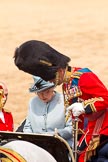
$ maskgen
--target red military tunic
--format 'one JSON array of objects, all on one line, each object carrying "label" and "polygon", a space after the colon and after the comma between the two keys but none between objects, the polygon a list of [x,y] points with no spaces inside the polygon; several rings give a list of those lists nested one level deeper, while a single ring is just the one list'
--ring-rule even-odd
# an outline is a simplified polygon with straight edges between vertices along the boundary
[{"label": "red military tunic", "polygon": [[[85,133],[80,139],[78,146],[78,148],[81,152],[81,154],[79,156],[79,162],[84,162],[88,159],[87,158],[86,154],[88,150],[89,152],[89,147],[88,147],[90,143],[96,135],[102,134],[104,135],[108,135],[108,91],[107,89],[99,79],[93,72],[86,68],[83,69],[79,68],[72,68],[70,72],[71,74],[70,78],[68,81],[68,88],[67,92],[69,95],[69,104],[80,101],[83,103],[85,110],[85,114],[81,115],[80,117],[82,118],[87,117],[88,119],[88,124]],[[63,86],[64,94],[66,93],[66,81]],[[78,90],[75,90],[74,86],[78,87]],[[82,125],[78,127],[82,128],[82,127],[84,123],[82,121]],[[76,97],[78,99],[75,101]],[[73,89],[74,88],[73,92],[71,89]],[[80,91],[79,93],[77,92]],[[72,93],[72,97],[71,95]]]},{"label": "red military tunic", "polygon": [[9,110],[3,109],[2,110],[4,117],[5,124],[0,118],[0,131],[13,131],[13,118],[11,112],[7,111]]}]

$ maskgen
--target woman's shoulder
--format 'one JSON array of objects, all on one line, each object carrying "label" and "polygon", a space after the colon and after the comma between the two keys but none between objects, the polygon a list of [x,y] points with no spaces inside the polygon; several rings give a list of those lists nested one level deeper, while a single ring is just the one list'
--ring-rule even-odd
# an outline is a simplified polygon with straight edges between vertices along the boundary
[{"label": "woman's shoulder", "polygon": [[63,94],[64,93],[60,92],[55,91],[55,95],[59,97],[63,98]]},{"label": "woman's shoulder", "polygon": [[34,96],[30,98],[29,103],[33,103],[38,101],[39,100],[38,96]]},{"label": "woman's shoulder", "polygon": [[42,102],[42,100],[37,96],[35,96],[31,98],[29,102],[30,105],[38,105],[39,107],[39,105],[43,106],[44,102]]},{"label": "woman's shoulder", "polygon": [[56,90],[55,95],[56,96],[55,99],[56,100],[60,103],[63,103],[64,100],[63,93],[57,92]]}]

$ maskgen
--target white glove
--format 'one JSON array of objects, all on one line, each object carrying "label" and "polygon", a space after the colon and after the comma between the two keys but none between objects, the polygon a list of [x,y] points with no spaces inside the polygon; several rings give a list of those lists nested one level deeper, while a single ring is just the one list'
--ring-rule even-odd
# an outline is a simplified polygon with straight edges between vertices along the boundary
[{"label": "white glove", "polygon": [[73,104],[66,109],[68,110],[72,110],[72,112],[73,116],[77,117],[82,114],[86,112],[85,111],[82,103],[75,103]]}]

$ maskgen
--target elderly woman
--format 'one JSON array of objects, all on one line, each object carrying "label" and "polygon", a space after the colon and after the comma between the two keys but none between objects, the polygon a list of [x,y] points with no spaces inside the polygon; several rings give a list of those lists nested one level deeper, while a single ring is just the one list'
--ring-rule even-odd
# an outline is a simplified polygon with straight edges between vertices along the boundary
[{"label": "elderly woman", "polygon": [[66,113],[64,108],[64,104],[63,95],[53,90],[55,85],[53,83],[47,82],[42,79],[39,77],[37,77],[33,76],[34,82],[34,84],[29,88],[30,92],[33,92],[37,95],[30,99],[29,106],[28,117],[27,115],[26,123],[25,123],[23,131],[27,133],[39,133],[50,134],[54,134],[55,128],[57,128],[58,132],[59,135],[69,142],[70,146],[72,146],[72,122],[71,115],[65,122]]}]

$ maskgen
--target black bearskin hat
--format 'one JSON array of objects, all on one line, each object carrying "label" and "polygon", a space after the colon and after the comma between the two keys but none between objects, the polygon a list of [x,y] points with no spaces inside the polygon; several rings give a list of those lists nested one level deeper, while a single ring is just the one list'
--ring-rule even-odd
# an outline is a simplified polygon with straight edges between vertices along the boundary
[{"label": "black bearskin hat", "polygon": [[41,77],[42,78],[47,81],[55,78],[56,77],[56,73],[59,68],[66,68],[67,65],[70,60],[70,58],[60,53],[53,48],[49,45],[44,42],[35,40],[31,40],[26,42],[25,42],[21,45],[15,51],[14,58],[14,62],[17,67],[21,70],[30,74]]}]

